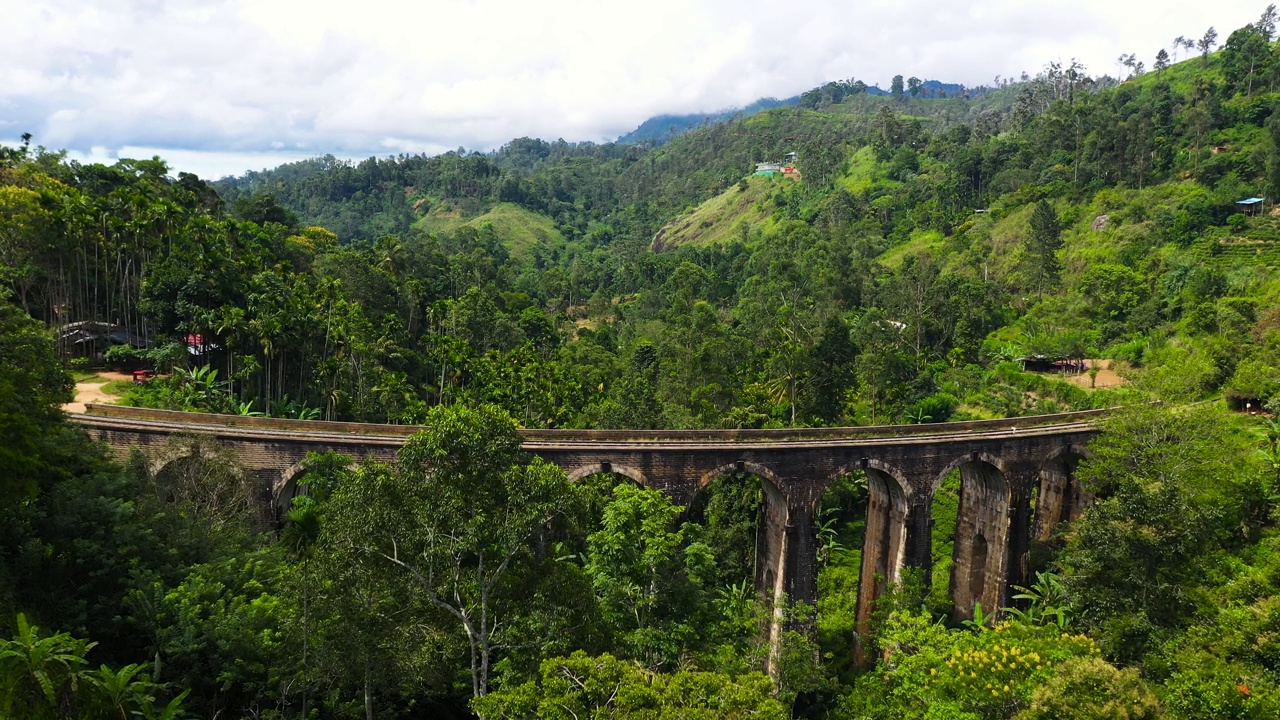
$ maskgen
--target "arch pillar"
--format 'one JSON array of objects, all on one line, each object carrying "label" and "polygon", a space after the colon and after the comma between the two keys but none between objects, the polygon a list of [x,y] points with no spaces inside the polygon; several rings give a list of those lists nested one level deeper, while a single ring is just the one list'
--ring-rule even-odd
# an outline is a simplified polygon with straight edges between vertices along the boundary
[{"label": "arch pillar", "polygon": [[860,641],[870,632],[870,619],[877,601],[892,584],[900,580],[907,553],[909,503],[907,493],[899,480],[883,470],[868,467],[863,469],[867,477],[868,499],[856,611],[856,634],[854,650],[855,663],[863,664],[867,661],[864,644]]},{"label": "arch pillar", "polygon": [[1034,521],[1034,539],[1041,542],[1048,541],[1056,527],[1062,523],[1076,519],[1093,501],[1092,496],[1083,489],[1075,478],[1075,469],[1082,457],[1072,446],[1067,446],[1063,451],[1047,459],[1039,469],[1037,503]]},{"label": "arch pillar", "polygon": [[781,641],[788,601],[798,599],[794,593],[804,592],[804,581],[795,576],[806,558],[799,551],[804,542],[801,515],[771,478],[760,475],[763,492],[763,526],[757,540],[757,559],[755,584],[757,591],[768,604],[769,616],[766,631],[769,650],[766,660],[766,671],[771,675],[775,672],[777,660],[781,650]]},{"label": "arch pillar", "polygon": [[951,592],[957,620],[973,618],[975,603],[981,603],[985,615],[1003,607],[1007,586],[1010,515],[1012,501],[1009,485],[1001,471],[994,463],[976,457],[959,465],[962,480],[957,522],[951,583]]},{"label": "arch pillar", "polygon": [[[1043,488],[1040,482],[1040,470],[1035,462],[1021,461],[1009,464],[1005,469],[1003,475],[1008,486],[1010,503],[1007,512],[1009,523],[1007,549],[1008,558],[1005,579],[999,605],[1000,609],[1011,605],[1015,585],[1027,586],[1030,574],[1030,554],[1033,537],[1036,510],[1031,503],[1033,490],[1036,494],[1038,508],[1041,501]],[[984,602],[984,613],[988,609]]]}]

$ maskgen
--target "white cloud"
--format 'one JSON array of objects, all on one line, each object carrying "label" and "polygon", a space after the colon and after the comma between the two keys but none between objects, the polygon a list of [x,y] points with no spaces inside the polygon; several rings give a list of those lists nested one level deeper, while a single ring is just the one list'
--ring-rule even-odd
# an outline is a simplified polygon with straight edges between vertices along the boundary
[{"label": "white cloud", "polygon": [[897,73],[973,85],[1041,67],[1047,60],[1080,57],[1094,73],[1116,72],[1115,56],[1132,51],[1148,61],[1176,35],[1198,34],[1215,24],[1221,37],[1259,15],[1264,2],[1049,0],[811,0],[804,2],[765,0],[658,0],[627,4],[578,0],[459,0],[339,2],[274,0],[167,2],[163,0],[37,0],[5,7],[6,42],[0,45],[0,138],[32,131],[39,143],[89,154],[96,148],[156,150],[176,167],[215,176],[283,158],[328,153],[346,157],[452,148],[492,148],[517,135],[601,141],[615,137],[655,113],[712,110],[768,96],[786,97],[825,81],[853,76],[884,86]]}]

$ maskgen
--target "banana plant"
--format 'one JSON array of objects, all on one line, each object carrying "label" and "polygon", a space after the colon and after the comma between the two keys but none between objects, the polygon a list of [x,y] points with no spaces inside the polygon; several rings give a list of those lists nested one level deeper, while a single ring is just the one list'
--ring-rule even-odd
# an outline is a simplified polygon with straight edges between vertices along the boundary
[{"label": "banana plant", "polygon": [[1064,630],[1069,624],[1069,618],[1065,609],[1066,589],[1059,575],[1048,572],[1036,572],[1036,580],[1031,587],[1014,586],[1019,592],[1012,597],[1016,600],[1028,601],[1027,609],[1009,608],[1005,611],[1012,617],[1020,621],[1032,624],[1053,624]]},{"label": "banana plant", "polygon": [[982,632],[988,630],[988,626],[991,616],[985,614],[982,608],[981,602],[975,602],[974,606],[973,617],[961,622],[964,626],[977,632]]},{"label": "banana plant", "polygon": [[838,508],[828,508],[821,511],[817,520],[817,536],[819,548],[819,559],[824,565],[829,562],[834,554],[843,548],[838,538],[839,529],[838,524]]},{"label": "banana plant", "polygon": [[84,676],[85,656],[96,643],[77,639],[65,632],[41,638],[38,626],[30,625],[22,613],[17,615],[17,635],[11,640],[0,640],[0,681],[5,691],[0,702],[0,717],[17,717],[28,703],[44,701],[51,707],[60,706],[65,691],[75,692]]},{"label": "banana plant", "polygon": [[146,674],[142,674],[143,666],[136,664],[126,665],[117,671],[104,664],[98,670],[87,673],[86,678],[91,685],[97,689],[98,693],[111,713],[123,720],[127,720],[135,713],[129,708],[134,707],[140,708],[154,701],[153,689],[157,687]]}]

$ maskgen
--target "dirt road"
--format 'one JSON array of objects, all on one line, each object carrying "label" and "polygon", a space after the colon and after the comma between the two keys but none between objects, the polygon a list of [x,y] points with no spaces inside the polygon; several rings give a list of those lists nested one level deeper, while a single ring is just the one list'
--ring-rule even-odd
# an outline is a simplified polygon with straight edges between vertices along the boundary
[{"label": "dirt road", "polygon": [[[1120,386],[1126,383],[1125,379],[1118,375],[1112,368],[1112,359],[1090,359],[1085,361],[1086,367],[1095,362],[1099,370],[1094,387],[1100,389]],[[1085,373],[1064,376],[1065,380],[1084,388],[1091,387],[1089,375]]]},{"label": "dirt road", "polygon": [[63,405],[63,411],[74,413],[84,413],[88,403],[112,403],[120,397],[104,392],[103,388],[108,383],[121,380],[132,380],[132,376],[127,374],[108,371],[96,372],[96,378],[77,383],[73,402]]}]

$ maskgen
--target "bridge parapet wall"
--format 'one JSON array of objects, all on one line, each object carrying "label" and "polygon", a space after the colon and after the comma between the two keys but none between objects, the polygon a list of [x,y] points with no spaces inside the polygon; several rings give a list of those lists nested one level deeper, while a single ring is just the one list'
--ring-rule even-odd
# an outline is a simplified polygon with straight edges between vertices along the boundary
[{"label": "bridge parapet wall", "polygon": [[[1110,411],[1104,409],[1012,418],[926,424],[816,428],[663,430],[593,430],[521,429],[520,434],[528,443],[622,443],[718,442],[725,443],[818,440],[848,440],[864,438],[896,438],[931,435],[966,434],[1004,430],[1016,430],[1093,422]],[[115,405],[88,404],[85,415],[199,425],[214,425],[304,433],[340,433],[381,436],[408,436],[422,430],[424,426],[290,419],[175,411]]]}]

